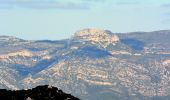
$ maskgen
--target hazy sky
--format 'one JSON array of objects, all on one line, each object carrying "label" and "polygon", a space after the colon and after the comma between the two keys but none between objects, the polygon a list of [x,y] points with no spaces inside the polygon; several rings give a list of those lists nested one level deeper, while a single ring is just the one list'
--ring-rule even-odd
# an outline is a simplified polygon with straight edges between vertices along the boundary
[{"label": "hazy sky", "polygon": [[67,38],[74,34],[75,31],[85,28],[89,28],[89,27],[105,29],[111,30],[113,32],[121,32],[142,31],[146,31],[161,30],[170,29],[170,0],[0,0],[0,35],[10,35],[20,37],[20,38],[32,40],[37,39],[51,39],[53,40]]}]

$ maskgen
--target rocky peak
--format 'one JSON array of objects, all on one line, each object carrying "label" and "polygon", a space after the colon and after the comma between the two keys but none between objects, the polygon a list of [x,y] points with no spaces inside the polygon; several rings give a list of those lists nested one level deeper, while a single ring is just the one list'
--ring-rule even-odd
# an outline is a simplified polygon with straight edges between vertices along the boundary
[{"label": "rocky peak", "polygon": [[111,32],[107,30],[104,30],[92,28],[90,29],[84,29],[76,32],[74,36],[75,37],[81,40],[86,41],[90,41],[94,43],[99,43],[104,45],[102,46],[106,46],[105,47],[110,44],[114,44],[118,42],[119,40],[118,36],[117,36]]}]

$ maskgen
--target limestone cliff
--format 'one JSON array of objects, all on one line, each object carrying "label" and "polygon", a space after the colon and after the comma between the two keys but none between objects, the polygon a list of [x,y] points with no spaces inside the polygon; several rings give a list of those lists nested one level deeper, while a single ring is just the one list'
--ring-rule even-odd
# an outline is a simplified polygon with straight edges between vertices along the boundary
[{"label": "limestone cliff", "polygon": [[96,44],[96,43],[101,45],[102,47],[106,47],[111,44],[115,45],[119,40],[118,36],[117,36],[111,32],[106,30],[97,29],[93,28],[88,28],[90,29],[84,29],[76,32],[74,36],[74,37],[79,39],[83,41],[89,41],[95,44]]}]

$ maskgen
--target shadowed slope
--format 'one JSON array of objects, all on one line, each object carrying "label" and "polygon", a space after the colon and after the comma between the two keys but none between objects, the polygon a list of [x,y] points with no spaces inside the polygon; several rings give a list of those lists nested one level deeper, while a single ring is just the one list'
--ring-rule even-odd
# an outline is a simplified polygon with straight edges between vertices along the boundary
[{"label": "shadowed slope", "polygon": [[54,87],[52,87],[45,85],[43,86],[38,86],[35,88],[27,90],[22,90],[14,91],[2,89],[0,91],[0,99],[7,100],[80,100],[77,98],[72,96],[72,95],[64,93],[64,92],[61,91],[63,90],[58,90],[58,88]]}]

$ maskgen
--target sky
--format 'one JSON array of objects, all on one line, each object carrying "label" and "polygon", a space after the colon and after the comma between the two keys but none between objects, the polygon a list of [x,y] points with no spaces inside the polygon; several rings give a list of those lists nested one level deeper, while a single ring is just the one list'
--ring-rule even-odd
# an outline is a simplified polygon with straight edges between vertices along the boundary
[{"label": "sky", "polygon": [[52,40],[58,40],[68,38],[72,36],[76,31],[86,28],[95,28],[111,30],[114,33],[130,32],[139,31],[147,31],[166,30],[170,29],[170,0],[0,0],[0,35],[15,36],[23,39],[32,40],[41,40],[45,39]]}]

